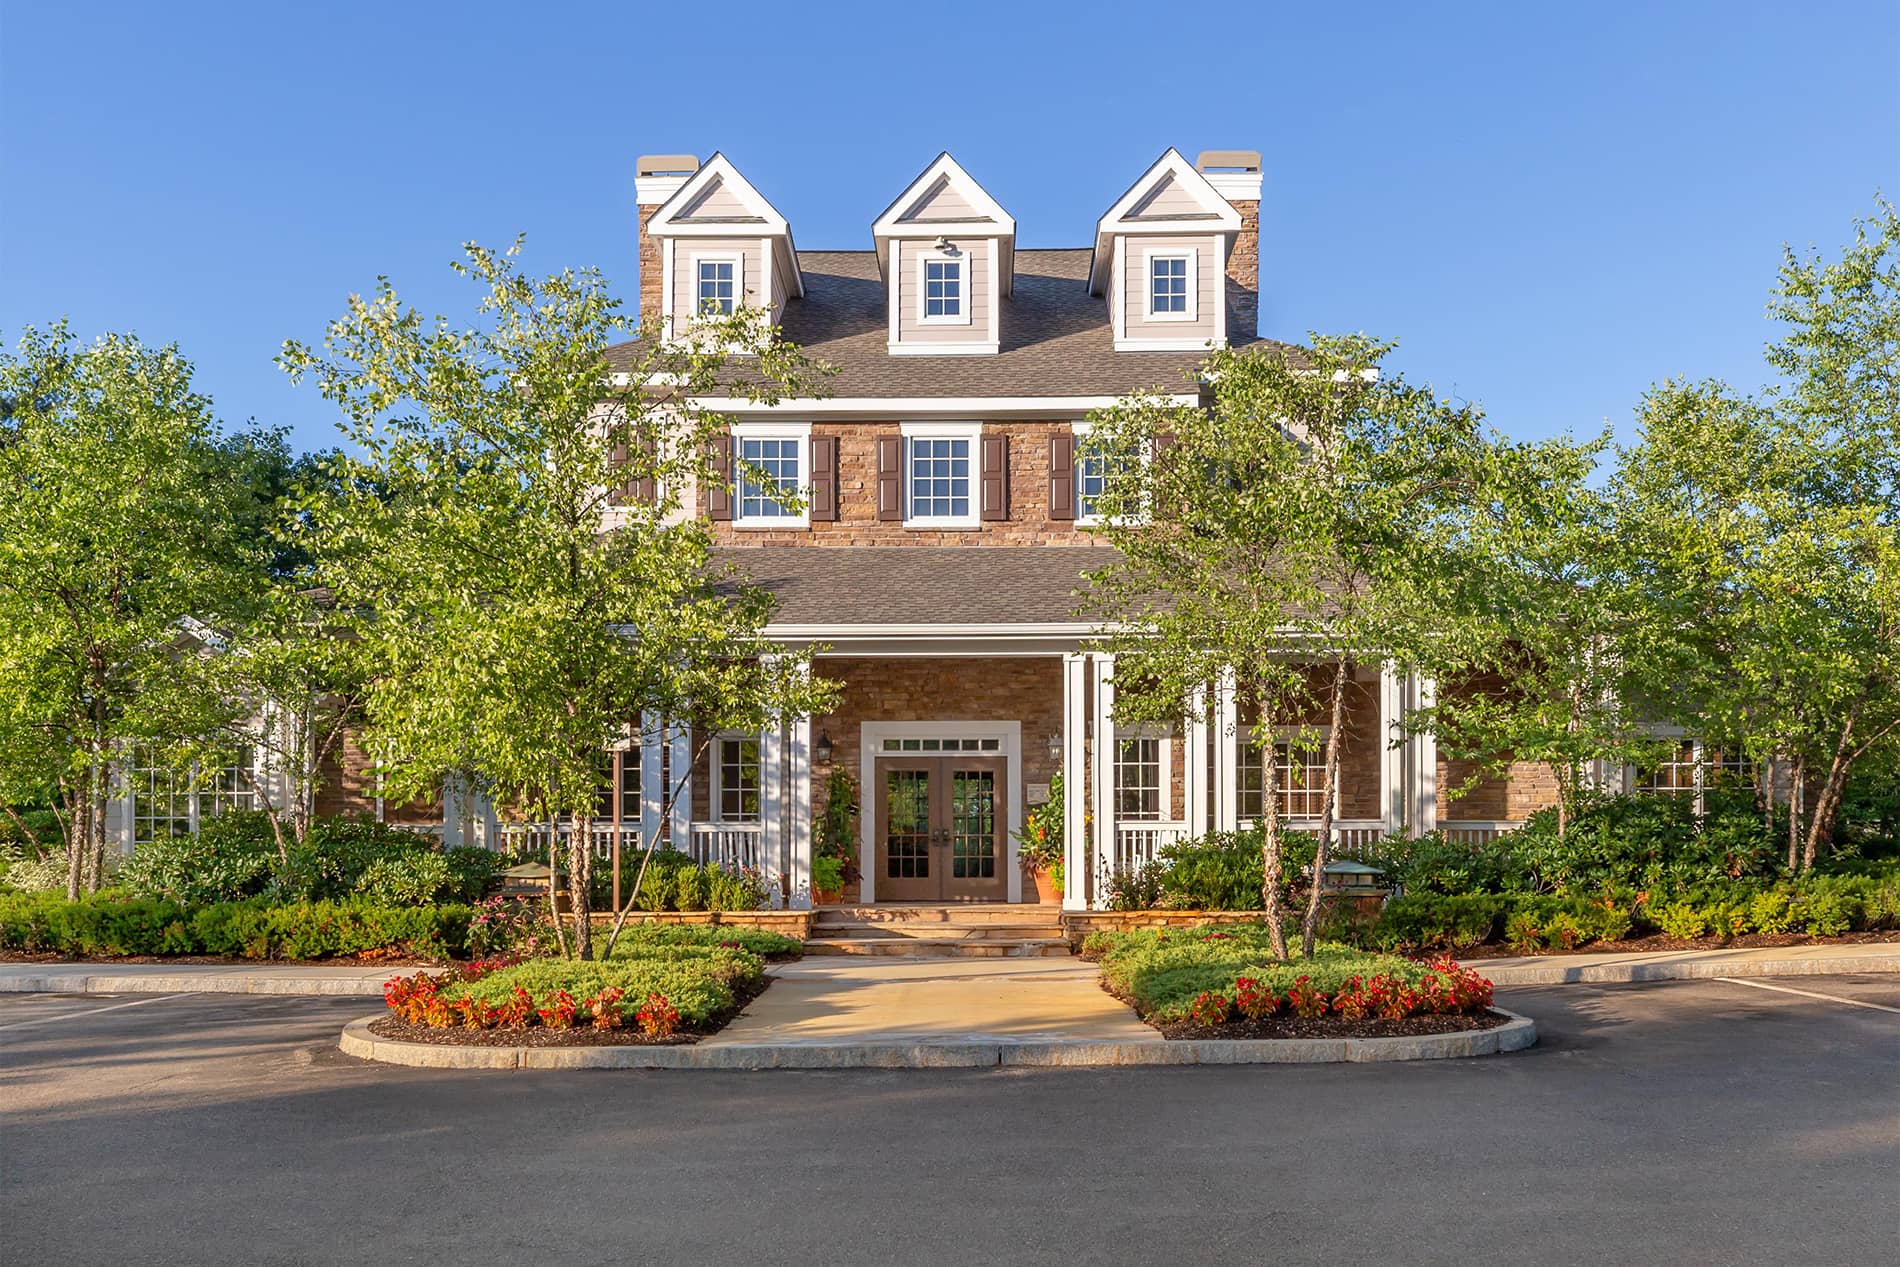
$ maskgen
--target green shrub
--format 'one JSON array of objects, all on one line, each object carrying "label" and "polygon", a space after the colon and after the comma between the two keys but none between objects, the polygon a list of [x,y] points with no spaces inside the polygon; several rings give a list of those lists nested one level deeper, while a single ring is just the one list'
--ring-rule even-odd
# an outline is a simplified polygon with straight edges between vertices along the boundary
[{"label": "green shrub", "polygon": [[380,950],[404,951],[426,957],[446,957],[462,953],[472,909],[462,905],[391,907],[358,900],[279,905],[256,899],[190,908],[169,899],[95,895],[73,903],[48,894],[0,894],[0,949],[83,956],[194,954],[229,955],[256,959],[319,958]]},{"label": "green shrub", "polygon": [[261,894],[270,886],[279,862],[278,850],[266,813],[231,810],[206,820],[198,833],[162,838],[140,844],[120,868],[119,880],[136,895],[194,905],[239,900]]},{"label": "green shrub", "polygon": [[1677,901],[1658,909],[1654,915],[1655,921],[1663,933],[1671,937],[1691,940],[1701,938],[1709,932],[1710,922],[1707,912],[1702,908],[1689,901]]},{"label": "green shrub", "polygon": [[756,985],[763,978],[763,961],[759,956],[735,947],[656,944],[636,953],[601,961],[532,960],[445,988],[442,995],[452,1001],[465,997],[492,1005],[506,1004],[517,986],[538,1000],[563,989],[577,1001],[613,987],[623,991],[628,1012],[653,993],[663,994],[688,1024],[705,1024],[730,1011],[737,1003],[736,991]]},{"label": "green shrub", "polygon": [[1150,909],[1160,904],[1163,890],[1164,864],[1151,861],[1137,869],[1119,868],[1108,878],[1104,902],[1109,910],[1124,911]]},{"label": "green shrub", "polygon": [[441,855],[447,867],[449,878],[445,887],[435,895],[435,900],[470,904],[480,901],[494,882],[501,867],[499,855],[487,849],[473,846],[462,846],[447,850]]},{"label": "green shrub", "polygon": [[687,911],[711,910],[712,875],[707,869],[699,866],[685,866],[676,871],[676,909]]},{"label": "green shrub", "polygon": [[1407,894],[1429,893],[1448,895],[1519,892],[1530,888],[1530,874],[1520,857],[1513,834],[1505,834],[1477,843],[1449,839],[1441,831],[1410,839],[1397,839],[1385,841],[1387,881]]},{"label": "green shrub", "polygon": [[797,939],[769,930],[728,925],[643,923],[630,925],[624,929],[615,950],[615,958],[635,957],[656,946],[688,946],[711,947],[734,945],[766,959],[802,954],[804,944]]},{"label": "green shrub", "polygon": [[[1263,832],[1258,827],[1241,832],[1218,832],[1166,845],[1159,853],[1165,868],[1159,876],[1161,906],[1187,910],[1260,910],[1263,902]],[[1316,840],[1306,832],[1285,832],[1282,842],[1283,897],[1310,866],[1316,853]]]},{"label": "green shrub", "polygon": [[1840,935],[1851,931],[1863,915],[1864,905],[1861,889],[1869,886],[1861,877],[1841,876],[1820,876],[1804,880],[1801,887],[1798,909],[1803,931],[1811,935],[1826,936]]},{"label": "green shrub", "polygon": [[408,850],[378,858],[368,864],[355,884],[355,893],[370,901],[388,905],[420,905],[433,901],[452,887],[452,873],[448,862],[442,854],[425,850]]},{"label": "green shrub", "polygon": [[1789,894],[1781,889],[1770,889],[1757,893],[1750,901],[1748,911],[1748,923],[1754,931],[1766,934],[1783,934],[1792,930],[1796,922],[1796,916]]},{"label": "green shrub", "polygon": [[1373,942],[1383,948],[1419,951],[1440,949],[1463,950],[1488,942],[1511,901],[1504,896],[1479,893],[1451,895],[1410,891],[1387,901],[1370,935]]}]

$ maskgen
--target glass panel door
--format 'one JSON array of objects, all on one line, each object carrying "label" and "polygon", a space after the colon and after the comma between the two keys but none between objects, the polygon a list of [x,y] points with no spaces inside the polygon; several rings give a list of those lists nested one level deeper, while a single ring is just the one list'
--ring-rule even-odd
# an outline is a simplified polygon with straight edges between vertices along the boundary
[{"label": "glass panel door", "polygon": [[898,900],[937,900],[941,880],[932,865],[933,823],[933,787],[937,774],[937,762],[884,764],[879,771],[879,864],[876,879],[877,897]]},{"label": "glass panel door", "polygon": [[1006,901],[1008,888],[1005,807],[1002,793],[1007,769],[1002,761],[949,758],[943,762],[947,796],[945,829],[948,837],[949,866],[944,885],[944,897],[953,900]]}]

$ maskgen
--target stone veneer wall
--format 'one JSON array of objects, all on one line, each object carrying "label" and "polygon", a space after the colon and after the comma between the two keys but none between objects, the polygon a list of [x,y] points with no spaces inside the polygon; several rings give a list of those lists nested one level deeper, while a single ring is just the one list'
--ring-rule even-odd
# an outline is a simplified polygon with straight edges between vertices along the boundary
[{"label": "stone veneer wall", "polygon": [[1258,201],[1232,201],[1231,204],[1240,215],[1241,227],[1230,248],[1226,270],[1229,287],[1229,340],[1236,343],[1252,339],[1257,334],[1259,297],[1258,285],[1259,205]]},{"label": "stone veneer wall", "polygon": [[[1100,537],[1069,522],[1049,519],[1049,438],[1067,432],[1071,424],[1063,421],[985,423],[984,433],[1008,438],[1009,518],[958,531],[907,530],[900,521],[880,521],[877,517],[876,439],[900,435],[900,422],[814,423],[811,435],[839,438],[838,521],[813,522],[809,530],[741,529],[728,522],[710,523],[716,543],[723,545],[835,545],[864,546],[937,545],[1102,545]],[[703,516],[706,502],[702,492],[698,508]],[[973,470],[972,496],[979,491]]]},{"label": "stone veneer wall", "polygon": [[[377,796],[374,762],[362,746],[358,731],[347,730],[321,763],[314,805],[317,815],[375,817]],[[444,818],[442,805],[419,800],[403,805],[385,804],[384,821],[402,825],[440,825]]]}]

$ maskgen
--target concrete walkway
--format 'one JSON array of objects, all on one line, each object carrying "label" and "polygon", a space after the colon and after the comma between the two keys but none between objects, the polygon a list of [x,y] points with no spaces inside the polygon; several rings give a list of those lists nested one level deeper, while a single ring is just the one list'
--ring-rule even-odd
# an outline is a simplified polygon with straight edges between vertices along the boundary
[{"label": "concrete walkway", "polygon": [[1622,954],[1604,953],[1469,960],[1467,964],[1500,987],[1578,983],[1609,983],[1735,977],[1808,976],[1900,972],[1900,942],[1766,948],[1705,949]]}]

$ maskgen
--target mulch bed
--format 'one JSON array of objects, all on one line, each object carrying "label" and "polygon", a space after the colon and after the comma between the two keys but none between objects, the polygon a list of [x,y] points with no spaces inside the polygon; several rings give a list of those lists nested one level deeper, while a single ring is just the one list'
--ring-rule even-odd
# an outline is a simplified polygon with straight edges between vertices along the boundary
[{"label": "mulch bed", "polygon": [[1594,942],[1569,950],[1544,950],[1527,953],[1503,944],[1489,944],[1453,952],[1458,958],[1468,960],[1532,957],[1572,954],[1606,954],[1715,949],[1733,949],[1890,943],[1900,943],[1900,930],[1874,930],[1827,937],[1798,934],[1749,934],[1733,937],[1712,936],[1696,939],[1673,938],[1660,934],[1611,942]]},{"label": "mulch bed", "polygon": [[1240,1017],[1218,1026],[1207,1027],[1191,1020],[1151,1025],[1169,1040],[1232,1039],[1316,1039],[1408,1037],[1490,1029],[1507,1023],[1510,1018],[1492,1010],[1480,1014],[1428,1015],[1395,1020],[1373,1019],[1354,1020],[1334,1015],[1310,1018],[1280,1012],[1257,1020]]}]

